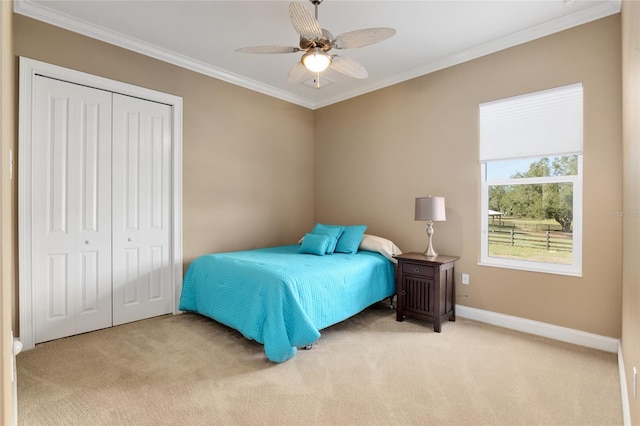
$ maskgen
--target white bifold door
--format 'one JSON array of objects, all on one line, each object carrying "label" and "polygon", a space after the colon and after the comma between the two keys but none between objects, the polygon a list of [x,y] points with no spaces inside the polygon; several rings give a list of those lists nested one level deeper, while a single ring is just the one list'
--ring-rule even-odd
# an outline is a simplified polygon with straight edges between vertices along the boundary
[{"label": "white bifold door", "polygon": [[170,257],[171,243],[170,193],[171,141],[171,106],[44,77],[36,76],[34,84],[31,195],[31,270],[33,293],[35,343],[41,342],[172,312]]},{"label": "white bifold door", "polygon": [[114,94],[113,113],[112,239],[113,325],[120,324],[172,312],[170,260],[170,197],[171,137],[170,120],[171,108],[166,105],[125,96]]}]

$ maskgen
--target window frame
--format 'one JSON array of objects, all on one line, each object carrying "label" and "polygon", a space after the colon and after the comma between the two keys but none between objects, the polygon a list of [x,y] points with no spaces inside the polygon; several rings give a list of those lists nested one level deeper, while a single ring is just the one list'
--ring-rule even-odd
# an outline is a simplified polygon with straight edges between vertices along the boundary
[{"label": "window frame", "polygon": [[[488,162],[480,162],[481,192],[481,230],[480,234],[481,242],[481,252],[479,265],[529,271],[582,277],[582,263],[583,183],[583,158],[582,153],[574,153],[577,157],[577,175],[503,179],[487,179],[486,167]],[[562,264],[540,261],[495,257],[489,256],[488,244],[489,238],[489,217],[488,213],[489,195],[489,187],[500,185],[543,184],[550,183],[573,183],[573,220],[572,224],[573,234],[572,264]],[[547,155],[541,155],[537,158],[551,157]]]}]

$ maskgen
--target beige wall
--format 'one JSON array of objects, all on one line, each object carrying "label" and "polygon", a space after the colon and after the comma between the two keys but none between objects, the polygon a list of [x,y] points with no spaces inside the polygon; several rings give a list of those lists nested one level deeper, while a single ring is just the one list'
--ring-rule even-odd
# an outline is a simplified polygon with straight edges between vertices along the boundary
[{"label": "beige wall", "polygon": [[632,424],[640,424],[640,404],[637,398],[633,398],[632,393],[633,385],[631,380],[634,366],[640,371],[640,261],[640,190],[640,50],[640,3],[625,1],[622,8],[623,98],[623,193],[625,215],[623,219],[623,294],[622,317],[622,349],[629,396],[629,402]]},{"label": "beige wall", "polygon": [[0,127],[0,159],[1,163],[0,170],[0,234],[2,241],[0,248],[0,378],[0,424],[7,425],[12,423],[13,410],[12,402],[11,361],[11,336],[13,312],[14,267],[13,251],[15,232],[11,222],[12,200],[11,183],[6,165],[9,158],[9,150],[13,145],[15,137],[14,114],[14,76],[12,45],[12,2],[2,1],[0,5]]},{"label": "beige wall", "polygon": [[[607,210],[622,208],[621,176],[621,85],[620,16],[616,15],[318,110],[316,114],[316,220],[324,222],[362,222],[369,225],[369,232],[393,239],[403,251],[423,251],[426,247],[425,223],[413,221],[414,197],[430,195],[445,196],[448,221],[435,223],[434,245],[440,253],[462,256],[456,267],[457,283],[461,272],[470,273],[470,286],[457,285],[459,304],[618,338],[621,332],[621,218],[607,216]],[[582,81],[584,86],[584,215],[583,274],[581,278],[478,266],[479,254],[479,220],[478,107],[479,103]]]},{"label": "beige wall", "polygon": [[[14,60],[8,66],[17,69],[19,55],[183,97],[183,243],[185,268],[196,256],[206,253],[293,243],[313,225],[314,206],[313,159],[313,111],[208,77],[18,15],[13,15]],[[14,207],[9,229],[17,230],[17,211]],[[18,200],[15,179],[9,193],[13,201]],[[8,288],[13,292],[15,282],[12,275]],[[13,309],[13,322],[17,325],[18,311]],[[11,87],[17,87],[17,77],[11,77]]]},{"label": "beige wall", "polygon": [[23,56],[183,97],[183,232],[185,265],[203,253],[295,243],[300,236],[313,225],[314,204],[313,191],[313,111],[159,61],[19,15],[14,15],[14,47],[16,57]]}]

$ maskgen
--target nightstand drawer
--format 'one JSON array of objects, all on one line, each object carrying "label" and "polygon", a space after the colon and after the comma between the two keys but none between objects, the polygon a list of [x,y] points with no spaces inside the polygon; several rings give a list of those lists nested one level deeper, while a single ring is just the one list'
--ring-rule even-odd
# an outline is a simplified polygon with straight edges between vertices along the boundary
[{"label": "nightstand drawer", "polygon": [[435,277],[435,267],[431,266],[426,266],[422,264],[402,262],[402,271],[404,274],[408,274],[421,276],[428,277]]}]

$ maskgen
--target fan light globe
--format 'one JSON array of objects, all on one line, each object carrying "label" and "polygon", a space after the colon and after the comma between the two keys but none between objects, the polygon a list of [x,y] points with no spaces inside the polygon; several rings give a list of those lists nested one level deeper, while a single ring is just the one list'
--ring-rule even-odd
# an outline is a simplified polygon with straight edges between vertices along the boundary
[{"label": "fan light globe", "polygon": [[311,49],[303,55],[302,60],[303,65],[310,71],[316,73],[321,72],[327,69],[331,64],[332,60],[331,56],[326,53],[320,48],[316,47]]}]

